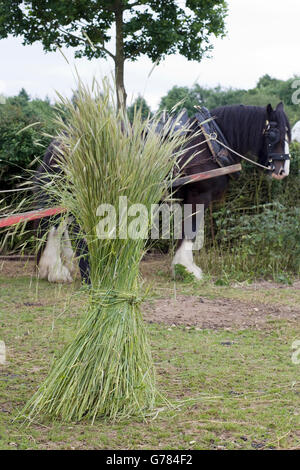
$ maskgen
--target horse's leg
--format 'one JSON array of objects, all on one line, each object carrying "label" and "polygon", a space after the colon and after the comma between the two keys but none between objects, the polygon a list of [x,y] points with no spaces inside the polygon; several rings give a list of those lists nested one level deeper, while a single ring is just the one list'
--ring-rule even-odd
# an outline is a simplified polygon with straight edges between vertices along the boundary
[{"label": "horse's leg", "polygon": [[61,243],[62,235],[66,228],[66,221],[64,221],[57,227],[52,227],[49,232],[47,240],[46,247],[42,254],[38,265],[39,273],[39,277],[44,279],[48,279],[49,282],[72,282],[72,277],[67,267],[63,265],[61,258]]},{"label": "horse's leg", "polygon": [[[184,221],[183,224],[183,238],[179,242],[171,265],[173,278],[175,275],[175,266],[180,265],[184,266],[188,272],[194,275],[196,279],[201,280],[203,276],[201,268],[194,263],[193,255],[193,251],[195,239],[195,233],[198,233],[200,219],[193,214],[192,221],[192,229],[190,232],[185,230]],[[192,213],[196,215],[197,205],[203,204],[205,209],[211,200],[211,192],[201,193],[195,189],[190,189],[185,192],[183,199],[183,204],[191,204],[192,208]]]},{"label": "horse's leg", "polygon": [[66,266],[72,276],[74,276],[76,271],[75,258],[75,254],[72,247],[71,241],[69,235],[68,227],[67,226],[65,230],[63,233],[61,247],[61,254],[63,265]]},{"label": "horse's leg", "polygon": [[76,222],[73,227],[73,232],[76,237],[76,247],[75,245],[76,256],[79,261],[79,267],[81,278],[83,282],[89,285],[91,284],[90,277],[90,272],[89,257],[88,248],[86,240],[82,237],[80,233],[80,227]]},{"label": "horse's leg", "polygon": [[[39,265],[41,257],[43,253],[45,245],[46,242],[42,242],[41,240],[44,236],[49,230],[49,218],[41,218],[43,219],[33,221],[33,229],[35,230],[36,234],[36,240],[40,240],[37,247],[36,260],[36,266],[39,270]],[[39,277],[43,279],[48,277],[47,276],[47,271],[43,266],[41,272],[39,272]]]},{"label": "horse's leg", "polygon": [[201,280],[203,275],[201,268],[197,266],[194,262],[193,257],[193,240],[187,239],[183,239],[177,249],[174,257],[172,261],[172,274],[175,279],[175,275],[176,277],[175,268],[176,265],[181,265],[185,267],[188,272],[194,275],[196,279]]},{"label": "horse's leg", "polygon": [[[34,222],[37,233],[37,239],[40,240],[37,253],[36,264],[38,272],[38,276],[40,279],[44,279],[48,280],[49,266],[49,260],[51,254],[49,250],[49,246],[50,242],[48,243],[50,228],[49,218],[43,218],[43,219],[35,221]],[[47,233],[46,241],[40,241]],[[48,246],[47,253],[44,252]]]}]

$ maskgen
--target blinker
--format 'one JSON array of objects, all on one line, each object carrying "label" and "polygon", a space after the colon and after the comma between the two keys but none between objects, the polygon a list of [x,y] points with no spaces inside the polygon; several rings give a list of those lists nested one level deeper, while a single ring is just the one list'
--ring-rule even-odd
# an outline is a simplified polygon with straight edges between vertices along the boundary
[{"label": "blinker", "polygon": [[280,141],[280,133],[277,122],[273,121],[269,122],[267,120],[267,126],[265,130],[265,136],[267,148],[267,155],[268,161],[270,164],[269,166],[271,174],[275,170],[275,166],[274,161],[282,161],[289,160],[290,158],[289,154],[280,153],[274,151],[276,146]]}]

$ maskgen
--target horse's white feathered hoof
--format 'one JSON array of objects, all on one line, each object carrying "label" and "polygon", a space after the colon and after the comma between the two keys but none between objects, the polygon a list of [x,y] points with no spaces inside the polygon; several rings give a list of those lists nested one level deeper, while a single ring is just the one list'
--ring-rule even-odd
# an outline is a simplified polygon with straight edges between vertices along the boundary
[{"label": "horse's white feathered hoof", "polygon": [[193,241],[184,239],[181,245],[176,252],[174,258],[172,262],[172,274],[175,279],[175,270],[176,272],[175,266],[180,265],[184,267],[188,273],[192,274],[197,280],[201,280],[203,276],[202,270],[194,263],[193,258]]},{"label": "horse's white feathered hoof", "polygon": [[41,279],[48,279],[48,277],[49,265],[48,267],[45,263],[41,263],[41,261],[38,266],[38,278]]},{"label": "horse's white feathered hoof", "polygon": [[[41,279],[46,279],[50,282],[59,283],[68,283],[73,281],[73,278],[68,267],[63,264],[61,257],[61,251],[63,251],[65,256],[71,267],[72,265],[73,252],[70,241],[64,239],[63,250],[61,248],[61,229],[59,228],[52,227],[48,235],[46,247],[41,257],[38,267],[38,277]],[[64,230],[64,225],[62,227]]]},{"label": "horse's white feathered hoof", "polygon": [[172,263],[171,270],[172,275],[173,279],[176,279],[178,277],[178,273],[176,273],[176,266],[180,266],[184,268],[186,271],[188,273],[194,276],[196,280],[201,280],[203,277],[203,273],[201,269],[197,265],[193,263],[193,265],[186,266],[177,263],[175,264]]},{"label": "horse's white feathered hoof", "polygon": [[197,280],[201,280],[203,277],[203,273],[200,267],[199,267],[194,263],[190,271],[189,272],[194,275]]},{"label": "horse's white feathered hoof", "polygon": [[53,266],[49,269],[48,280],[49,282],[60,283],[68,283],[73,281],[73,279],[67,267],[61,264],[62,263],[57,263],[57,264]]}]

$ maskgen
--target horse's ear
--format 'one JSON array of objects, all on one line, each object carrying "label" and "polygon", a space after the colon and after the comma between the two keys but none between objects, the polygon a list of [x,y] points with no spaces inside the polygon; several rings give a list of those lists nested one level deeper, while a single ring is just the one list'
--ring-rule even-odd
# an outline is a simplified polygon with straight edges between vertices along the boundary
[{"label": "horse's ear", "polygon": [[284,111],[284,106],[283,102],[281,102],[277,105],[276,110],[277,111]]},{"label": "horse's ear", "polygon": [[268,118],[269,116],[270,118],[271,113],[273,113],[273,109],[271,104],[268,104],[266,108]]}]

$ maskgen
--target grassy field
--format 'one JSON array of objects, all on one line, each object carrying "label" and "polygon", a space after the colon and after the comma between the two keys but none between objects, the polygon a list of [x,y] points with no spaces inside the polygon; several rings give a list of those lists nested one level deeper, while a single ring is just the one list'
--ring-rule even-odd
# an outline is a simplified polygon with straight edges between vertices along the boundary
[{"label": "grassy field", "polygon": [[7,364],[0,366],[0,449],[270,449],[300,449],[300,365],[292,362],[292,343],[300,338],[300,281],[289,286],[265,282],[219,286],[210,279],[197,283],[171,281],[167,271],[168,261],[166,257],[145,260],[142,269],[145,285],[150,288],[151,299],[143,306],[156,366],[158,386],[161,393],[156,409],[144,419],[133,419],[119,423],[106,422],[99,419],[92,425],[88,422],[72,423],[50,422],[44,418],[25,427],[13,419],[47,374],[53,358],[71,338],[79,323],[84,309],[86,294],[80,290],[79,282],[69,285],[54,285],[36,279],[32,265],[13,262],[0,262],[0,339],[5,341],[7,349]]}]

